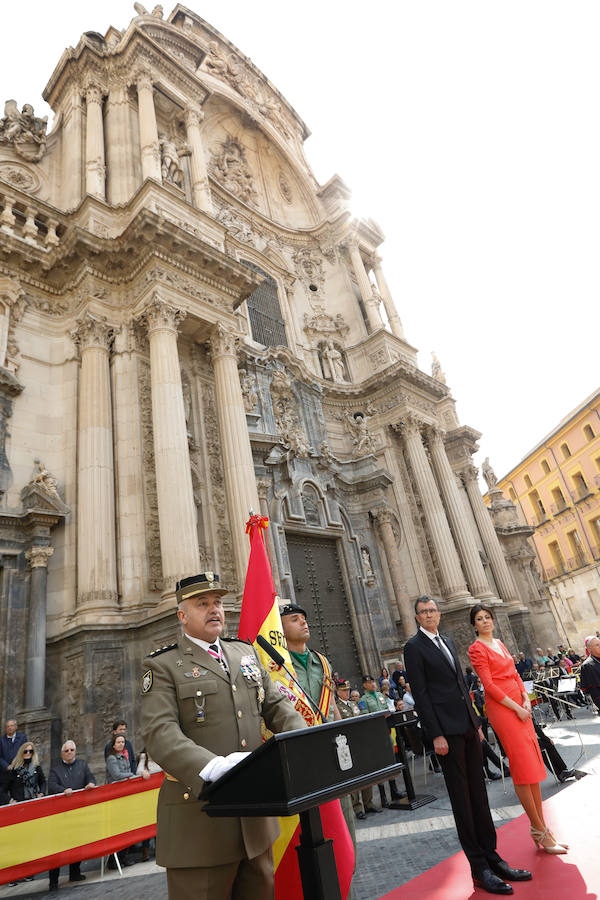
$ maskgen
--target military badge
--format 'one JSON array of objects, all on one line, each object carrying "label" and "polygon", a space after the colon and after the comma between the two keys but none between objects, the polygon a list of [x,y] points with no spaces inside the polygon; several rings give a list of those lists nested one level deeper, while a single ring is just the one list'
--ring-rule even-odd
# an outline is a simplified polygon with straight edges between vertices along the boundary
[{"label": "military badge", "polygon": [[142,683],[142,693],[144,694],[150,691],[152,687],[153,679],[153,675],[152,670],[148,670],[143,674]]},{"label": "military badge", "polygon": [[240,665],[241,672],[249,682],[260,683],[261,679],[260,670],[255,657],[252,655],[246,655],[241,658]]},{"label": "military badge", "polygon": [[191,678],[196,678],[201,676],[207,674],[208,670],[195,666],[194,666],[192,670],[184,673],[184,677]]}]

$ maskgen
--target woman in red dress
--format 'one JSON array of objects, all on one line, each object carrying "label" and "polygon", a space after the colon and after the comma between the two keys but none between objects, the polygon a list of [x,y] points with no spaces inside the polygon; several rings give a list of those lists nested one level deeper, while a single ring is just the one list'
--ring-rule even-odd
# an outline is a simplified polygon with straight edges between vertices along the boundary
[{"label": "woman in red dress", "polygon": [[530,821],[530,832],[535,844],[551,854],[564,854],[569,847],[558,842],[544,821],[540,785],[547,775],[531,719],[531,704],[523,683],[516,670],[512,656],[502,642],[494,638],[494,616],[491,608],[477,603],[470,611],[470,620],[477,633],[477,639],[469,649],[469,658],[484,687],[487,715],[490,723],[497,734],[509,758],[511,775],[517,795]]}]

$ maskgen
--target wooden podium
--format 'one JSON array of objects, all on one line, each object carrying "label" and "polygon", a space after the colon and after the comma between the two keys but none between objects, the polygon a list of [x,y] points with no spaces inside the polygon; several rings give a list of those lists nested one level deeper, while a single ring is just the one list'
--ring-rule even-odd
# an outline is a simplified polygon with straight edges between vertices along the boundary
[{"label": "wooden podium", "polygon": [[308,900],[341,900],[332,840],[324,840],[319,805],[368,786],[394,778],[404,767],[395,763],[384,712],[371,714],[290,732],[276,734],[216,782],[205,787],[198,800],[207,802],[203,809],[209,816],[288,816],[299,814],[301,827],[300,844],[297,848],[304,897]]}]

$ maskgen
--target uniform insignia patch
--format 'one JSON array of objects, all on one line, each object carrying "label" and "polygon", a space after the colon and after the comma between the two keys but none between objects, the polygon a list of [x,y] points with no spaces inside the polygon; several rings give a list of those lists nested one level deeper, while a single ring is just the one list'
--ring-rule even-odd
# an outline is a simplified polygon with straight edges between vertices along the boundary
[{"label": "uniform insignia patch", "polygon": [[196,678],[201,676],[207,674],[208,670],[194,666],[190,672],[185,672],[183,676],[190,678]]},{"label": "uniform insignia patch", "polygon": [[150,691],[152,687],[153,679],[153,675],[152,670],[148,670],[143,674],[142,683],[142,693],[146,693]]}]

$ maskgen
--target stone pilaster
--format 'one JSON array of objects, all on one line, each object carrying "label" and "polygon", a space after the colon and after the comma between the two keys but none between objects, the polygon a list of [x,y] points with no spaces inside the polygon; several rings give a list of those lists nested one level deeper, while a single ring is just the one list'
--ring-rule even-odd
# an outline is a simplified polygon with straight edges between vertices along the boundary
[{"label": "stone pilaster", "polygon": [[72,336],[80,351],[81,357],[78,414],[78,508],[77,519],[78,573],[78,606],[84,605],[108,611],[117,611],[117,587],[114,486],[113,437],[109,352],[115,330],[104,319],[86,312],[80,320]]},{"label": "stone pilaster", "polygon": [[442,503],[421,437],[422,422],[412,416],[408,416],[403,420],[402,429],[406,449],[422,503],[423,510],[436,554],[441,584],[445,599],[454,600],[470,598],[461,568],[458,556]]},{"label": "stone pilaster", "polygon": [[381,296],[392,333],[399,338],[404,339],[404,333],[401,320],[392,297],[383,272],[381,259],[375,255],[372,265],[378,288]]},{"label": "stone pilaster", "polygon": [[103,116],[103,94],[98,86],[89,86],[86,92],[87,119],[86,126],[86,193],[105,200],[105,162]]},{"label": "stone pilaster", "polygon": [[82,197],[83,175],[83,157],[82,146],[83,124],[83,100],[79,87],[74,87],[68,103],[64,105],[62,113],[62,147],[61,164],[62,168],[61,197],[61,205],[67,210],[72,210],[78,205]]},{"label": "stone pilaster", "polygon": [[403,631],[403,641],[407,640],[414,630],[414,616],[400,561],[392,524],[392,515],[390,509],[382,505],[371,512],[378,526],[393,587],[395,598],[396,614],[401,620]]},{"label": "stone pilaster", "polygon": [[373,332],[383,328],[384,326],[379,307],[379,298],[374,294],[372,286],[366,271],[357,241],[352,239],[347,244],[347,248],[356,277],[361,295],[364,305],[370,329]]},{"label": "stone pilaster", "polygon": [[140,147],[143,180],[150,178],[162,183],[160,154],[153,91],[153,85],[150,73],[144,71],[138,75],[137,82]]},{"label": "stone pilaster", "polygon": [[518,603],[518,596],[516,588],[488,510],[481,494],[477,479],[478,470],[475,466],[469,465],[460,472],[462,477],[482,541],[502,600],[508,603]]},{"label": "stone pilaster", "polygon": [[211,336],[211,352],[215,376],[215,387],[226,491],[238,581],[240,586],[244,584],[249,556],[249,542],[244,528],[251,508],[257,511],[260,507],[242,392],[237,368],[236,335],[226,329],[222,324],[218,323]]},{"label": "stone pilaster", "polygon": [[131,135],[131,115],[130,104],[125,80],[123,78],[111,83],[106,103],[106,118],[105,123],[106,133],[107,173],[107,200],[113,204],[121,204],[127,202],[136,189],[136,184]]},{"label": "stone pilaster", "polygon": [[443,433],[439,428],[431,427],[427,429],[428,443],[432,462],[447,513],[470,589],[471,594],[478,599],[487,600],[493,598],[480,556],[470,522],[467,520],[455,476],[447,456],[443,440]]},{"label": "stone pilaster", "polygon": [[25,706],[27,710],[40,709],[45,706],[46,635],[46,596],[48,559],[54,554],[54,548],[46,546],[34,546],[25,552],[25,556],[31,567],[29,614],[27,633],[26,681],[25,698]]},{"label": "stone pilaster", "polygon": [[171,306],[155,295],[140,317],[147,325],[150,348],[153,435],[164,593],[173,592],[176,580],[198,573],[200,567],[196,520],[180,365],[177,344],[178,325],[185,318],[186,312]]},{"label": "stone pilaster", "polygon": [[147,553],[145,534],[143,457],[141,411],[139,393],[138,351],[136,334],[132,323],[126,323],[115,337],[111,365],[114,402],[115,459],[118,476],[116,488],[116,508],[118,539],[118,565],[120,590],[123,606],[136,605],[144,600]]},{"label": "stone pilaster", "polygon": [[188,145],[191,151],[190,163],[193,201],[198,208],[208,213],[213,213],[213,208],[202,138],[200,130],[200,125],[204,118],[204,114],[202,110],[187,107],[185,111],[185,120]]}]

